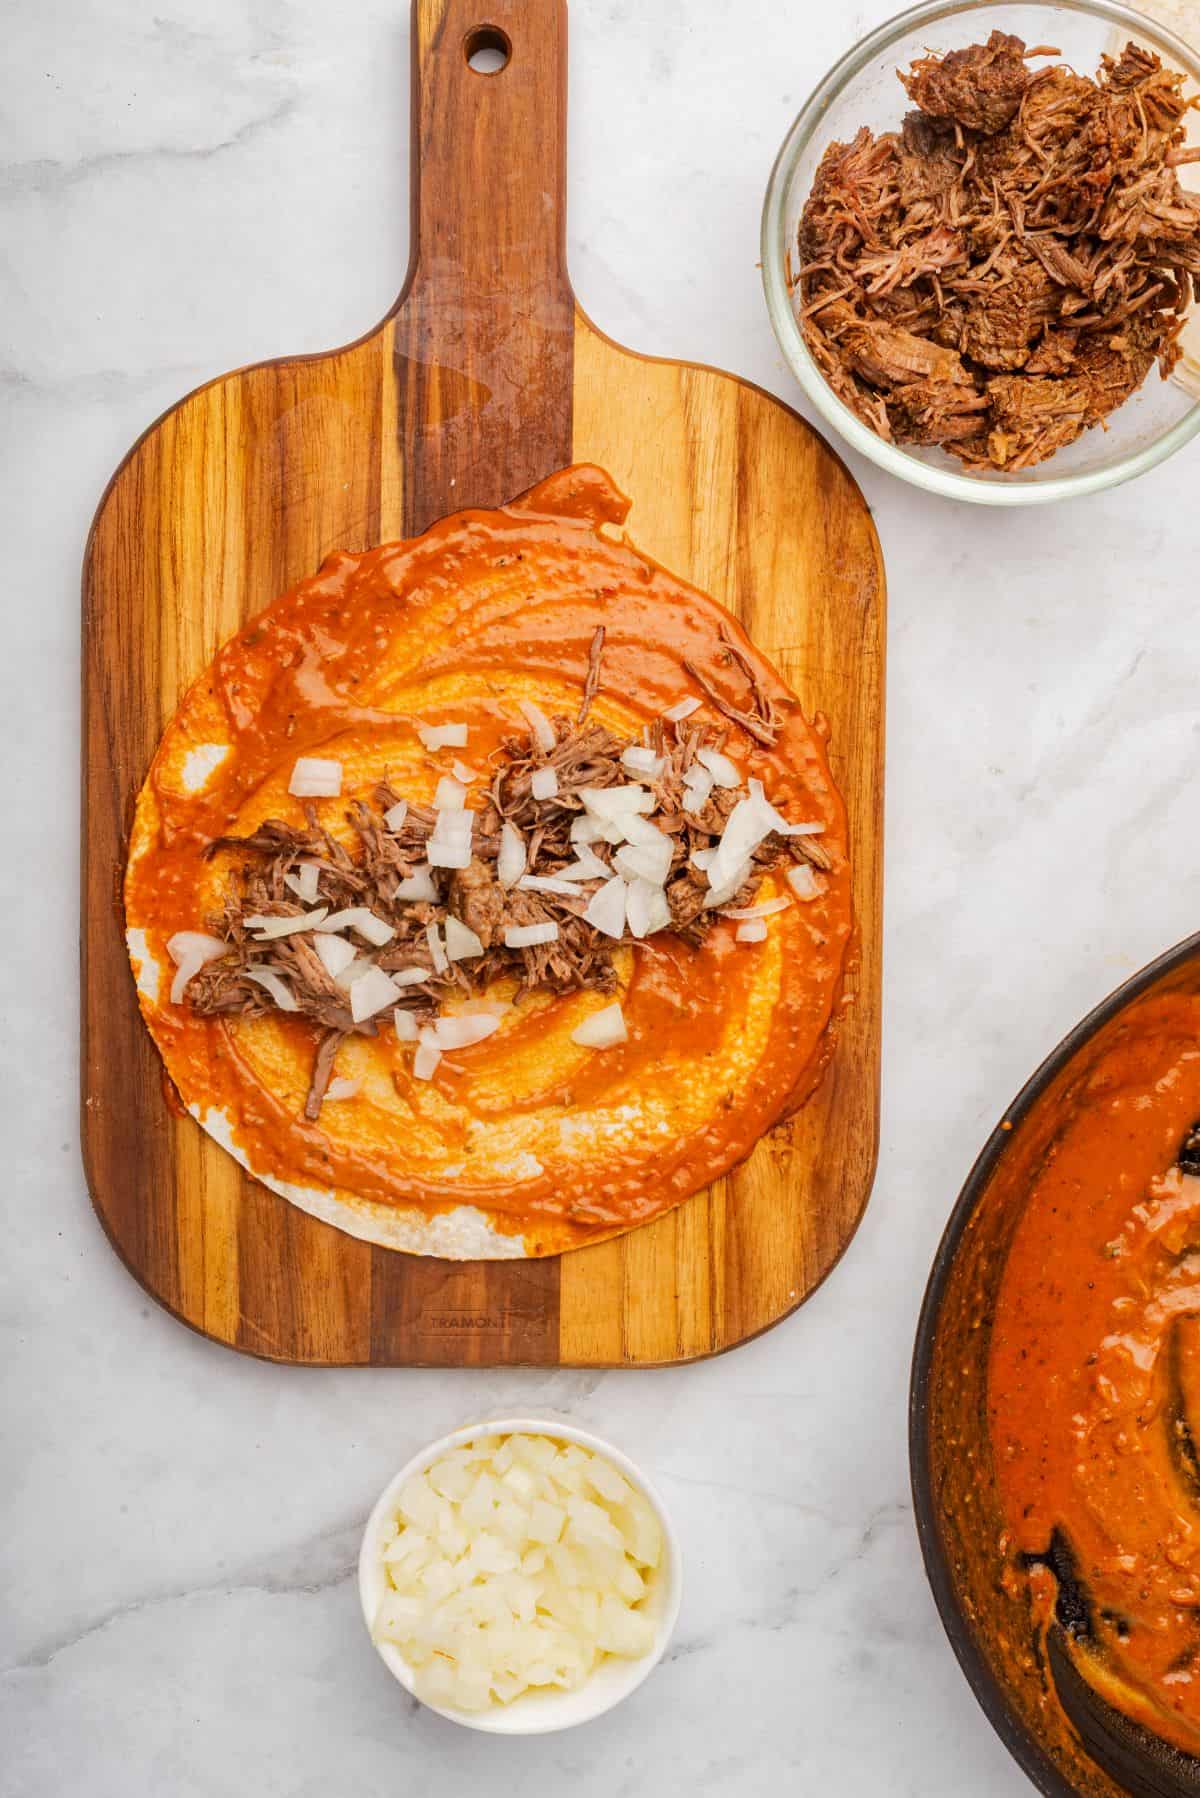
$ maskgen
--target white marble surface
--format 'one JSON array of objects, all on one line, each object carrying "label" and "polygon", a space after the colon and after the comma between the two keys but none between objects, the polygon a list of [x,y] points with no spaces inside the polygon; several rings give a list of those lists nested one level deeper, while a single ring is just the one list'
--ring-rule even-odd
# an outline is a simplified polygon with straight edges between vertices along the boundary
[{"label": "white marble surface", "polygon": [[[146,1301],[107,1249],[88,1207],[76,1144],[75,1000],[78,567],[88,520],[108,473],[134,435],[191,385],[257,356],[330,347],[372,324],[397,291],[406,262],[407,42],[403,0],[4,1],[0,177],[5,579],[3,916],[28,928],[0,959],[6,1229],[0,1319],[4,1482],[0,1791],[7,1798],[225,1798],[511,1789],[531,1795],[861,1793],[1001,1798],[1025,1785],[976,1707],[939,1629],[918,1557],[908,1497],[904,1404],[912,1333],[927,1268],[945,1216],[984,1133],[1038,1059],[1093,1000],[1195,925],[1196,447],[1142,482],[1099,500],[1007,517],[938,503],[859,466],[883,538],[891,585],[884,1131],[876,1194],[860,1232],[836,1275],[792,1321],[726,1359],[678,1372],[597,1376],[278,1371],[203,1343]],[[372,1654],[358,1618],[351,1569],[359,1528],[379,1487],[414,1446],[473,1414],[506,1406],[555,1411],[611,1437],[655,1472],[686,1543],[688,1590],[669,1662],[618,1712],[568,1737],[494,1744],[412,1710]],[[632,346],[726,365],[796,399],[765,320],[756,267],[758,204],[775,148],[815,76],[888,7],[888,0],[798,8],[760,0],[572,0],[570,258],[581,301],[603,327]]]}]

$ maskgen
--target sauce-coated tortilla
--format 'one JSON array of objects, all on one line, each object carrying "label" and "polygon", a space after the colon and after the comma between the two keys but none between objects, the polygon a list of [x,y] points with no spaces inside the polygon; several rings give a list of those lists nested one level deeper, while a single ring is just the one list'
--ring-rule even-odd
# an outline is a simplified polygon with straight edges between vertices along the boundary
[{"label": "sauce-coated tortilla", "polygon": [[[548,1254],[624,1230],[664,1211],[726,1170],[811,1087],[826,1054],[852,925],[845,817],[819,732],[723,609],[615,535],[628,506],[605,473],[583,466],[560,472],[505,509],[451,515],[414,540],[330,557],[319,572],[270,605],[220,650],[170,723],[137,804],[125,890],[130,947],[144,1016],[185,1105],[255,1176],[309,1211],[375,1243],[451,1257]],[[432,1082],[413,1079],[411,1054],[390,1033],[347,1039],[338,1056],[337,1077],[362,1082],[354,1097],[326,1103],[316,1124],[301,1116],[316,1037],[311,1024],[276,1012],[256,1017],[206,1018],[171,1002],[167,941],[175,931],[204,929],[230,879],[236,853],[203,854],[215,836],[248,833],[269,816],[302,825],[302,804],[287,791],[297,756],[331,757],[343,763],[342,797],[317,801],[320,822],[349,841],[344,810],[385,776],[399,793],[425,803],[454,758],[483,770],[502,739],[522,725],[519,700],[573,718],[580,704],[589,644],[598,623],[606,627],[603,677],[591,716],[627,736],[697,689],[681,667],[685,657],[729,683],[722,627],[744,646],[783,722],[769,750],[732,725],[725,749],[792,816],[820,820],[829,867],[817,898],[772,916],[764,943],[737,943],[733,923],[721,922],[698,950],[667,933],[619,953],[621,994],[630,1040],[604,1052],[575,1046],[570,1032],[606,995],[529,996],[484,1043],[445,1057]],[[467,721],[468,747],[431,753],[421,746],[416,726]],[[725,722],[707,700],[698,717]],[[788,889],[769,876],[761,896]]]}]

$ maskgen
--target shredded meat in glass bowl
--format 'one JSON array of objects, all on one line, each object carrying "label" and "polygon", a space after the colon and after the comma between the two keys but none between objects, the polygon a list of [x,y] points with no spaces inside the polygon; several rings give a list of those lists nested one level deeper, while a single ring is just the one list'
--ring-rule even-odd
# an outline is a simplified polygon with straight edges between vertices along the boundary
[{"label": "shredded meat in glass bowl", "polygon": [[763,217],[763,268],[769,311],[782,348],[812,403],[854,447],[893,473],[931,491],[990,504],[1036,503],[1099,490],[1146,471],[1200,430],[1200,106],[1200,57],[1157,23],[1110,0],[1038,0],[973,7],[933,0],[885,24],[848,54],[822,82],[791,129],[771,177]]}]

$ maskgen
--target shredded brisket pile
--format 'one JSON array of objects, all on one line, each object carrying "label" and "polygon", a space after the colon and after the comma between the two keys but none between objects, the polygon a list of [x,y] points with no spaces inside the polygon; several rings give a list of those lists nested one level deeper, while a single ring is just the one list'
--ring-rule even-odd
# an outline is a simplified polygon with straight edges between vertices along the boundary
[{"label": "shredded brisket pile", "polygon": [[[276,998],[251,975],[278,976],[297,1012],[322,1028],[305,1115],[318,1116],[339,1046],[347,1035],[391,1027],[391,1011],[355,1022],[345,988],[325,969],[310,928],[263,942],[246,923],[256,917],[299,917],[307,913],[292,885],[306,866],[318,870],[318,904],[334,912],[365,906],[394,933],[382,949],[361,943],[358,951],[386,973],[421,968],[429,977],[402,987],[395,1003],[421,1023],[432,1023],[444,998],[481,991],[500,976],[515,976],[522,990],[613,989],[615,940],[599,933],[581,916],[601,877],[580,880],[570,895],[501,885],[496,867],[506,820],[524,839],[527,875],[558,877],[581,854],[569,831],[584,811],[579,790],[625,785],[636,779],[620,759],[629,744],[586,718],[599,675],[602,634],[598,633],[579,719],[553,719],[554,748],[543,750],[534,729],[505,739],[482,805],[475,808],[469,866],[457,869],[428,867],[429,842],[438,818],[434,809],[410,803],[398,829],[384,821],[401,796],[384,784],[375,791],[373,804],[354,801],[345,815],[356,840],[353,853],[320,825],[314,805],[306,804],[306,829],[269,819],[251,836],[217,838],[206,852],[236,851],[240,856],[222,915],[207,926],[229,946],[225,955],[204,965],[187,983],[186,1001],[203,1015],[257,1015],[276,1008]],[[702,748],[720,750],[725,733],[705,725],[656,723],[643,746],[664,759],[660,774],[644,782],[653,792],[652,823],[673,840],[674,852],[665,888],[673,931],[695,945],[702,941],[716,914],[704,905],[711,888],[692,857],[714,848],[743,789],[715,786],[700,812],[684,810],[684,780]],[[766,839],[752,854],[750,874],[730,904],[749,904],[767,867],[796,859],[827,869],[829,857],[814,836]],[[752,671],[729,643],[728,653],[746,675],[750,692],[738,721],[762,742],[774,743],[778,722]],[[444,926],[449,916],[477,935],[482,952],[437,968],[426,927]],[[506,928],[551,922],[559,926],[555,941],[523,947],[505,945]],[[425,868],[437,897],[417,901],[400,896],[398,888]],[[534,798],[533,774],[549,766],[558,778],[554,797]],[[592,847],[611,875],[612,849],[598,841]],[[359,943],[352,925],[344,934]]]},{"label": "shredded brisket pile", "polygon": [[915,107],[898,131],[876,137],[864,126],[850,144],[833,143],[823,157],[799,226],[801,318],[807,345],[835,393],[884,439],[941,446],[969,467],[1020,471],[1053,454],[1122,403],[1141,385],[1156,360],[1165,379],[1179,358],[1178,338],[1189,303],[1200,295],[1200,196],[1182,190],[1175,170],[1200,154],[1185,148],[1183,77],[1131,41],[1119,58],[1105,57],[1096,81],[1058,65],[1031,72],[1026,58],[1051,53],[995,31],[986,44],[919,60],[901,80]]}]

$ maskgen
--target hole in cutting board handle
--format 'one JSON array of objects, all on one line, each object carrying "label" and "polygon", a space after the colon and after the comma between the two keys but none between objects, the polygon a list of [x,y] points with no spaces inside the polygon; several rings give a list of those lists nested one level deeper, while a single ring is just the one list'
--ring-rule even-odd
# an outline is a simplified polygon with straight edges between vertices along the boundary
[{"label": "hole in cutting board handle", "polygon": [[492,25],[482,25],[471,29],[464,41],[464,53],[468,64],[474,73],[485,75],[493,75],[502,71],[511,58],[512,47],[510,39],[500,28]]}]

